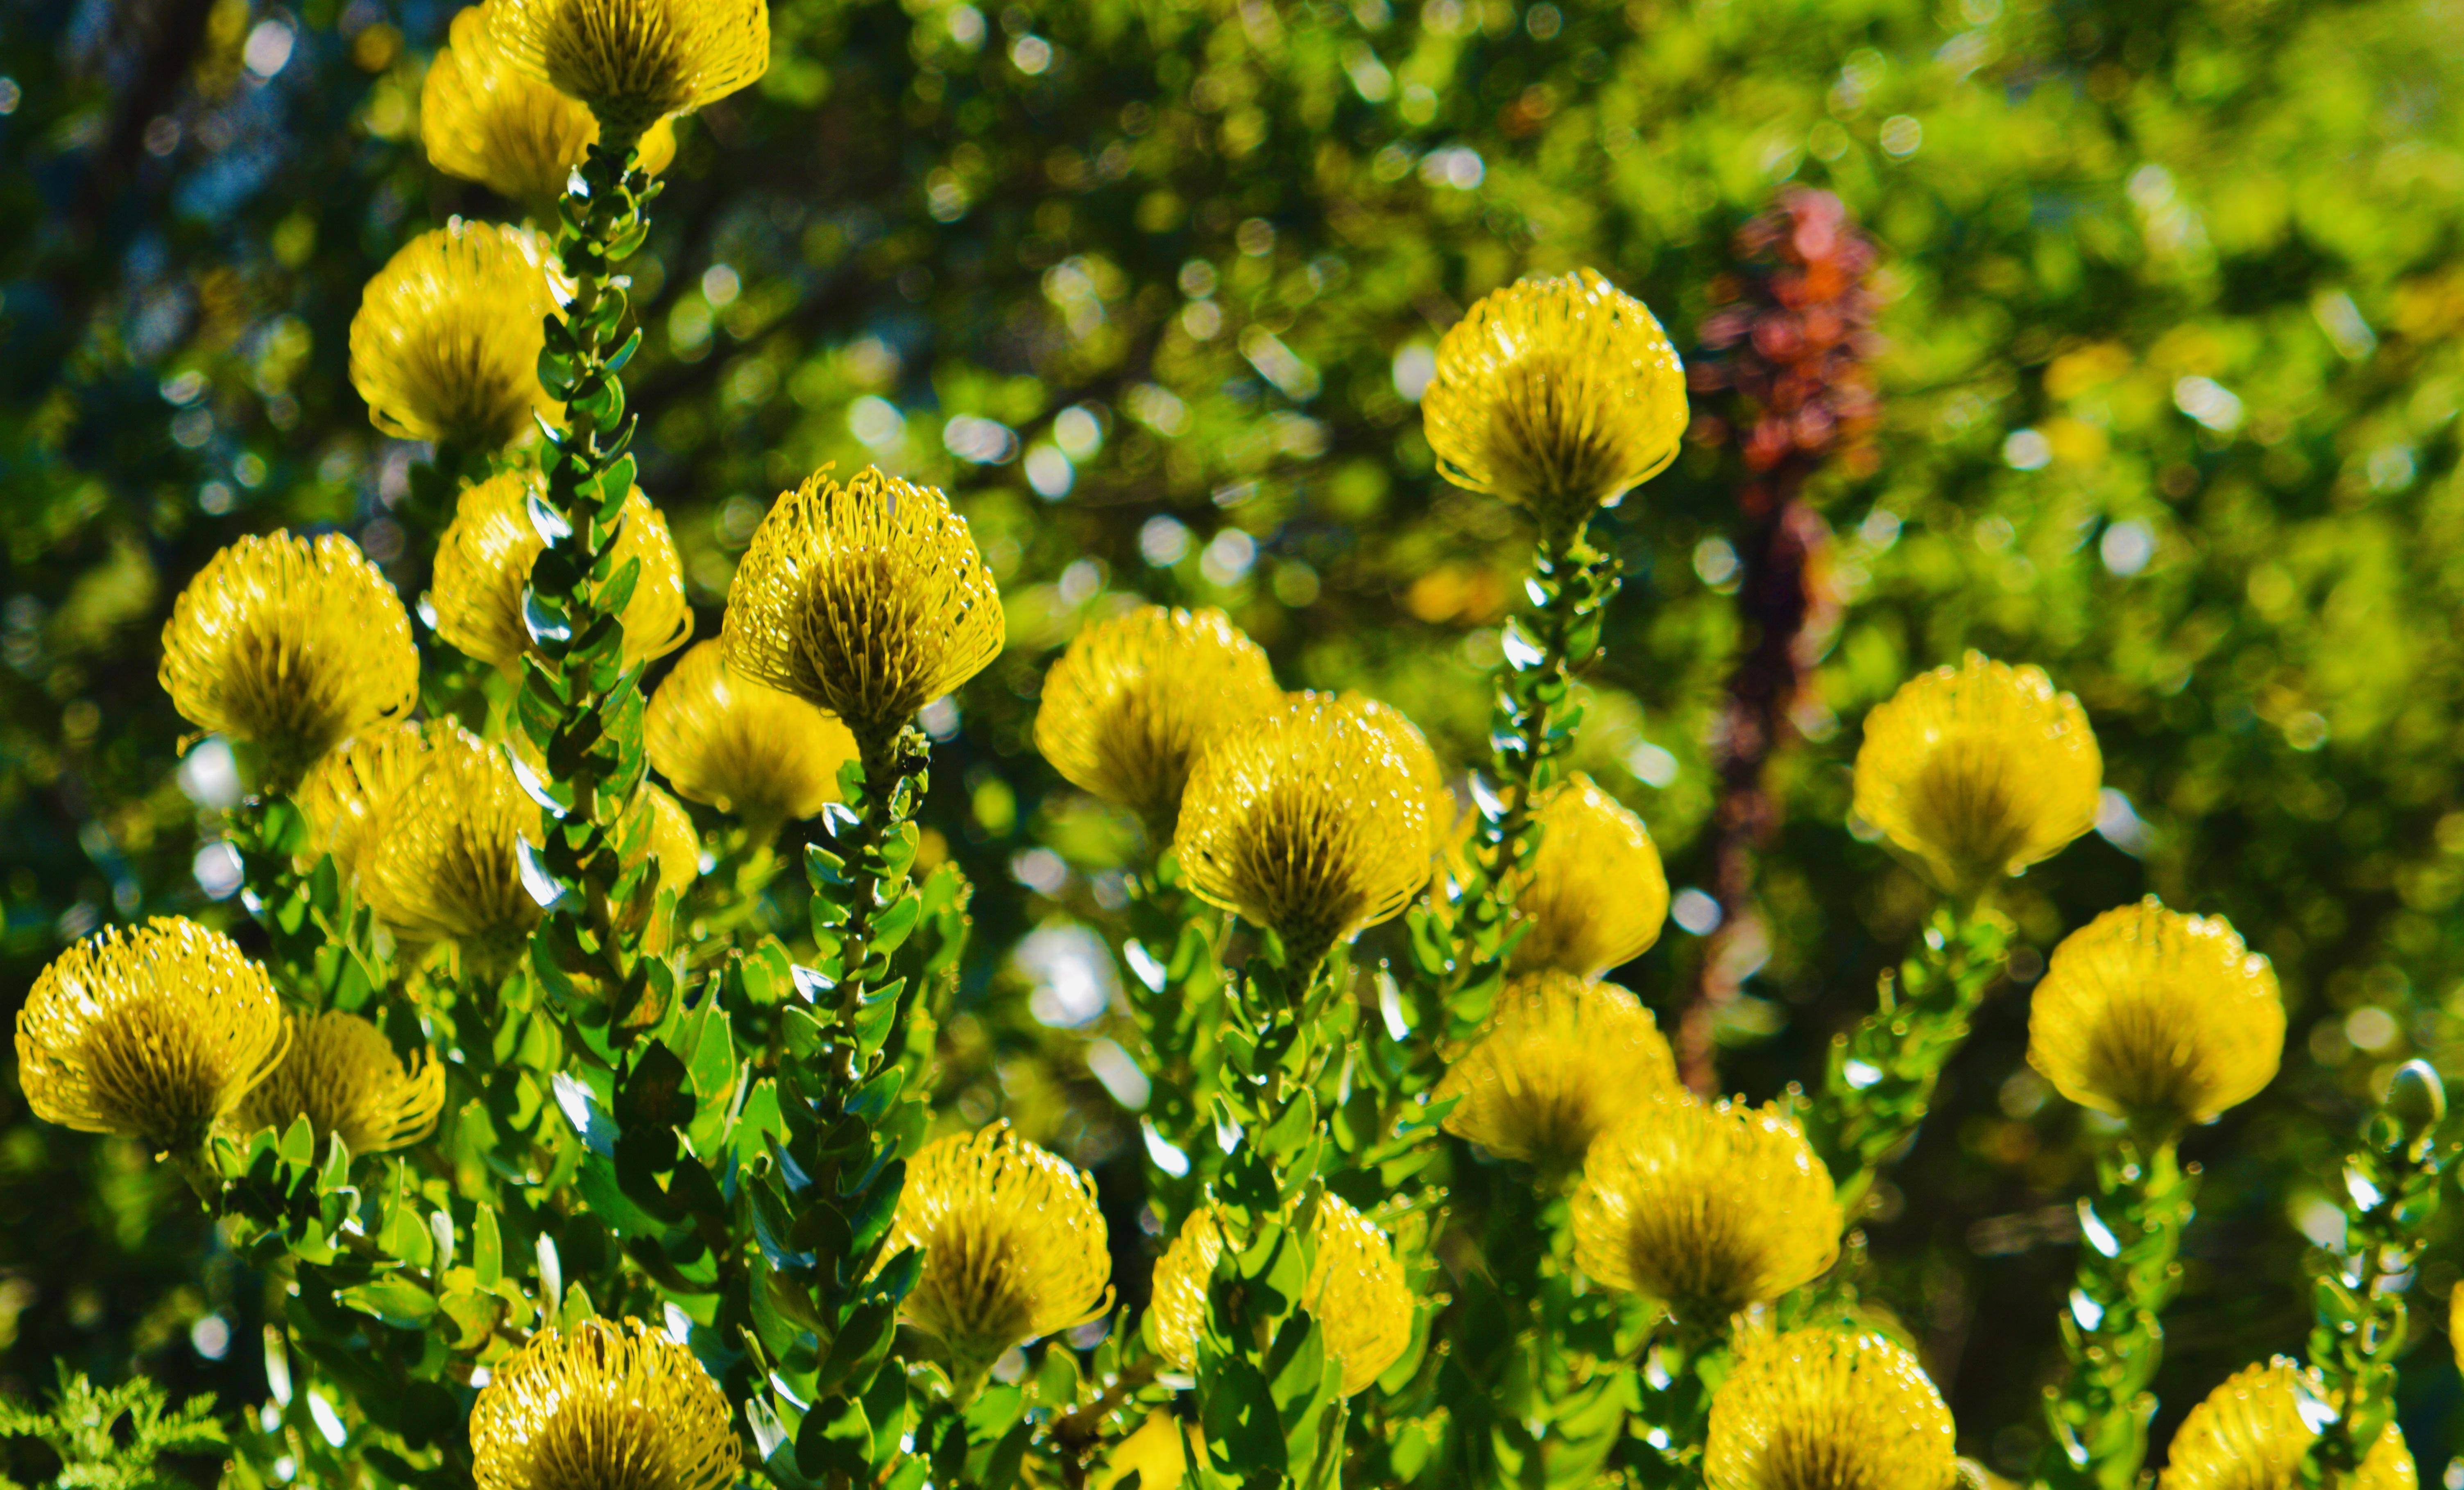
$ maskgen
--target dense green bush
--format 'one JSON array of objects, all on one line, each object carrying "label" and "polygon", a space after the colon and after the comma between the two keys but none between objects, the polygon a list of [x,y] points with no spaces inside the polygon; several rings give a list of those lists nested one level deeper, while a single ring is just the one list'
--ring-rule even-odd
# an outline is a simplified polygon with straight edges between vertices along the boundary
[{"label": "dense green bush", "polygon": [[[2184,1143],[2206,1171],[2167,1328],[2155,1440],[2229,1373],[2306,1339],[2315,1249],[2341,1238],[2343,1152],[2398,1063],[2449,1046],[2464,850],[2454,758],[2464,714],[2453,423],[2459,398],[2457,22],[2421,4],[840,4],[787,0],[762,82],[684,121],[630,290],[646,338],[626,376],[643,486],[668,514],[702,638],[772,495],[832,461],[842,477],[875,460],[952,493],[1003,594],[1006,648],[935,723],[923,832],[979,888],[941,1054],[945,1101],[973,1123],[1001,1115],[1098,1175],[1125,1301],[1143,1302],[1141,1129],[1095,1073],[1050,969],[1077,927],[1128,931],[1139,835],[1052,774],[1031,739],[1040,681],[1068,638],[1129,597],[1226,607],[1292,686],[1366,690],[1416,719],[1450,770],[1487,768],[1490,684],[1530,553],[1520,516],[1441,480],[1416,407],[1437,338],[1479,296],[1521,275],[1592,266],[1654,307],[1698,368],[1734,362],[1715,324],[1770,275],[1738,234],[1795,183],[1831,190],[1873,245],[1872,421],[1784,492],[1810,554],[1805,673],[1768,758],[1735,749],[1740,680],[1771,636],[1763,581],[1786,562],[1727,390],[1673,468],[1592,526],[1623,571],[1571,761],[1648,821],[1684,914],[1621,978],[1675,1030],[1699,1007],[1723,1087],[1762,1099],[1807,1080],[1918,937],[1932,892],[1846,821],[1859,720],[1906,678],[1972,647],[2042,667],[2084,703],[2105,755],[2101,831],[2010,887],[2014,948],[1913,1150],[1878,1189],[1861,1260],[1865,1297],[1896,1311],[1962,1423],[1961,1451],[2008,1475],[2035,1464],[2096,1141],[2024,1063],[2027,989],[2064,932],[2143,894],[2231,918],[2280,975],[2292,1031],[2276,1084]],[[262,955],[221,842],[236,784],[218,744],[192,750],[154,673],[172,596],[233,537],[285,526],[350,533],[408,597],[425,590],[449,488],[373,427],[345,373],[361,287],[419,230],[519,209],[431,169],[418,142],[419,85],[451,7],[44,2],[0,16],[0,447],[9,508],[0,777],[9,988],[96,927],[172,910],[229,927]],[[217,1243],[185,1184],[132,1141],[68,1134],[11,1105],[0,1157],[0,1381],[33,1395],[67,1366],[262,1402],[267,1275]],[[2403,1422],[2427,1477],[2455,1450],[2456,1380],[2435,1347],[2404,1357]],[[1466,1215],[1503,1172],[1451,1152]],[[2434,1246],[2411,1292],[2443,1299],[2457,1264]],[[1402,958],[1400,923],[1353,953]]]}]

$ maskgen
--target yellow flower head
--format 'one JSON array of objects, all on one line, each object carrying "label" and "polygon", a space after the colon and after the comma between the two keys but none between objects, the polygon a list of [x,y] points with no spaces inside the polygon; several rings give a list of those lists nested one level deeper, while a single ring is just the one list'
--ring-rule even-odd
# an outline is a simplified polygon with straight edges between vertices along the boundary
[{"label": "yellow flower head", "polygon": [[[530,498],[544,490],[538,472],[516,468],[462,491],[454,518],[440,539],[430,594],[438,634],[460,651],[512,675],[532,645],[522,613],[533,562],[546,546],[529,514]],[[628,667],[668,654],[690,638],[693,620],[685,594],[680,560],[664,515],[636,488],[627,495],[613,555],[615,571],[638,561],[639,576],[622,616],[624,666]]]},{"label": "yellow flower head", "polygon": [[1910,1353],[1881,1335],[1817,1326],[1785,1333],[1749,1335],[1740,1345],[1733,1369],[1712,1397],[1704,1470],[1710,1490],[1951,1490],[1957,1476],[1953,1420],[1933,1383]]},{"label": "yellow flower head", "polygon": [[739,1447],[727,1400],[689,1348],[644,1322],[590,1320],[571,1328],[542,1330],[516,1356],[496,1368],[473,1407],[470,1424],[473,1478],[478,1490],[727,1490],[738,1481]]},{"label": "yellow flower head", "polygon": [[2072,694],[2057,692],[2040,668],[2013,668],[1971,651],[1961,666],[1941,668],[1911,680],[1868,715],[1855,768],[1854,811],[1925,864],[1946,888],[1969,893],[2050,857],[2095,825],[2100,798],[2102,759],[2084,712]]},{"label": "yellow flower head", "polygon": [[1539,806],[1541,844],[1527,873],[1518,876],[1512,902],[1512,919],[1529,926],[1511,957],[1516,971],[1556,970],[1595,978],[1640,954],[1658,940],[1668,909],[1669,892],[1661,857],[1641,820],[1579,773],[1549,792]]},{"label": "yellow flower head", "polygon": [[1088,1481],[1089,1490],[1115,1490],[1133,1472],[1138,1474],[1137,1490],[1177,1490],[1186,1473],[1187,1457],[1183,1433],[1198,1434],[1195,1424],[1185,1428],[1168,1410],[1158,1409],[1151,1413],[1138,1428],[1120,1441]]},{"label": "yellow flower head", "polygon": [[981,1369],[1013,1346],[1074,1327],[1105,1314],[1112,1304],[1106,1228],[1090,1179],[1057,1156],[1020,1137],[1003,1121],[972,1135],[953,1135],[929,1145],[909,1161],[889,1250],[912,1246],[924,1250],[922,1277],[901,1308],[906,1319],[942,1341],[961,1372]]},{"label": "yellow flower head", "polygon": [[649,699],[643,722],[647,756],[679,796],[734,813],[766,835],[783,822],[809,818],[839,798],[838,772],[856,753],[854,740],[843,723],[805,700],[733,674],[724,665],[721,641],[698,643],[683,655]]},{"label": "yellow flower head", "polygon": [[[2326,1390],[2317,1373],[2279,1356],[2266,1364],[2250,1366],[2228,1379],[2187,1414],[2172,1440],[2158,1490],[2295,1490],[2301,1459],[2319,1433],[2304,1416],[2305,1404],[2320,1405]],[[2347,1490],[2415,1490],[2417,1470],[2399,1428],[2390,1421],[2349,1482]]]},{"label": "yellow flower head", "polygon": [[319,1138],[337,1133],[353,1154],[397,1150],[425,1139],[436,1127],[446,1094],[444,1065],[424,1056],[407,1071],[384,1033],[366,1019],[340,1011],[312,1017],[292,1016],[290,1052],[274,1073],[242,1100],[229,1122],[243,1135],[270,1128],[281,1132],[301,1116],[307,1117]]},{"label": "yellow flower head", "polygon": [[267,973],[228,937],[182,918],[160,917],[142,927],[107,930],[63,953],[37,976],[16,1019],[16,1045],[22,1088],[35,1116],[77,1130],[136,1136],[159,1150],[189,1148],[282,1061],[289,1036],[278,997]]},{"label": "yellow flower head", "polygon": [[1360,699],[1301,692],[1209,744],[1191,776],[1178,821],[1176,847],[1193,890],[1201,898],[1277,931],[1301,968],[1311,967],[1337,941],[1396,914],[1428,882],[1437,806],[1425,743],[1416,759],[1397,731],[1391,711],[1368,712]]},{"label": "yellow flower head", "polygon": [[868,469],[843,486],[822,471],[779,499],[757,531],[730,588],[722,638],[727,666],[736,675],[801,696],[843,719],[860,742],[886,742],[919,708],[975,676],[999,654],[1005,634],[998,589],[962,519],[953,514],[942,493]]},{"label": "yellow flower head", "polygon": [[407,713],[416,702],[419,666],[407,613],[390,583],[348,537],[331,534],[311,540],[287,534],[244,537],[215,555],[180,595],[164,631],[159,679],[185,719],[262,748],[274,785],[284,786],[335,744],[360,730]]},{"label": "yellow flower head", "polygon": [[769,28],[764,0],[495,0],[490,9],[492,34],[519,69],[586,105],[602,123],[620,136],[637,136],[662,117],[699,109],[758,80],[768,68]]},{"label": "yellow flower head", "polygon": [[1107,801],[1137,813],[1159,839],[1170,837],[1188,778],[1204,741],[1281,702],[1265,654],[1219,609],[1194,611],[1149,606],[1095,624],[1083,630],[1045,676],[1034,734],[1039,750],[1065,778]]},{"label": "yellow flower head", "polygon": [[1706,1106],[1681,1092],[1661,1095],[1592,1145],[1571,1207],[1578,1264],[1598,1282],[1658,1300],[1683,1315],[1714,1319],[1777,1297],[1822,1275],[1837,1258],[1843,1220],[1831,1178],[1795,1123],[1773,1107],[1756,1108],[1726,1101]]},{"label": "yellow flower head", "polygon": [[[429,761],[431,734],[417,721],[402,721],[361,733],[323,755],[305,776],[292,797],[307,821],[311,852],[329,854],[345,876],[357,876],[365,857],[381,839],[383,819],[398,796]],[[453,727],[439,726],[440,734]]]},{"label": "yellow flower head", "polygon": [[1580,1161],[1596,1136],[1677,1085],[1673,1054],[1650,1012],[1623,988],[1561,972],[1526,975],[1507,985],[1479,1041],[1452,1063],[1435,1096],[1462,1099],[1443,1123],[1446,1129],[1504,1156],[1559,1169]]},{"label": "yellow flower head", "polygon": [[636,799],[635,811],[649,814],[647,849],[655,866],[655,889],[681,894],[700,875],[700,838],[685,809],[669,794],[646,782]]},{"label": "yellow flower head", "polygon": [[2160,1128],[2206,1121],[2257,1093],[2277,1072],[2287,1022],[2276,975],[2265,956],[2252,953],[2226,920],[2170,911],[2153,898],[2109,910],[2061,942],[2032,997],[2029,1062],[2067,1097],[2079,1104]]},{"label": "yellow flower head", "polygon": [[[516,68],[491,34],[485,7],[472,6],[454,16],[448,45],[437,53],[425,78],[420,100],[420,130],[430,163],[446,174],[480,183],[503,197],[538,208],[562,196],[570,176],[601,131],[588,108]],[[675,142],[672,125],[664,119],[645,135],[638,147],[640,167],[655,175],[672,160]]]},{"label": "yellow flower head", "polygon": [[[1326,1348],[1342,1365],[1342,1392],[1348,1396],[1365,1389],[1397,1360],[1411,1338],[1416,1304],[1387,1237],[1350,1204],[1329,1193],[1323,1194],[1311,1216],[1314,1261],[1299,1301],[1324,1329]],[[1208,1311],[1208,1284],[1224,1247],[1222,1234],[1212,1211],[1202,1208],[1192,1212],[1155,1268],[1147,1326],[1149,1341],[1166,1363],[1186,1373],[1197,1369],[1197,1347]]]},{"label": "yellow flower head", "polygon": [[483,451],[500,449],[524,434],[536,410],[553,417],[560,408],[539,384],[537,370],[546,317],[559,312],[559,285],[539,237],[520,228],[457,220],[411,240],[368,283],[350,331],[350,376],[379,430],[399,438],[456,443]]},{"label": "yellow flower head", "polygon": [[1485,296],[1440,340],[1434,376],[1421,400],[1425,432],[1444,475],[1455,484],[1526,506],[1546,530],[1572,532],[1595,511],[1662,470],[1674,459],[1688,421],[1684,376],[1678,355],[1651,311],[1588,269],[1561,277],[1522,281]]},{"label": "yellow flower head", "polygon": [[1410,1342],[1417,1305],[1387,1237],[1356,1210],[1332,1193],[1324,1193],[1316,1209],[1313,1227],[1314,1260],[1301,1303],[1320,1323],[1328,1349],[1342,1365],[1341,1391],[1347,1396],[1364,1390],[1395,1364]]},{"label": "yellow flower head", "polygon": [[488,954],[506,953],[539,918],[539,907],[521,880],[520,842],[539,840],[541,813],[520,785],[504,755],[456,727],[429,724],[429,759],[398,799],[417,809],[385,813],[375,846],[363,857],[360,877],[363,893],[377,915],[407,936],[420,940],[453,940]]}]

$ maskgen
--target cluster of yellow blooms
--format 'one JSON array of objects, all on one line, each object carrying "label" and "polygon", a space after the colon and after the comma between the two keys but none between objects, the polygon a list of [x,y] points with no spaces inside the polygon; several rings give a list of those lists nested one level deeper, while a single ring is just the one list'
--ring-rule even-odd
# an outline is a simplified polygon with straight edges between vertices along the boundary
[{"label": "cluster of yellow blooms", "polygon": [[[1574,1264],[1595,1285],[1646,1298],[1682,1322],[1746,1317],[1831,1269],[1852,1216],[1792,1113],[1686,1093],[1650,1011],[1605,975],[1654,945],[1669,907],[1666,874],[1642,821],[1579,775],[1538,798],[1539,851],[1510,876],[1511,975],[1477,1038],[1453,1052],[1438,1093],[1447,1129],[1567,1189]],[[1139,819],[1200,898],[1271,932],[1300,969],[1463,871],[1453,800],[1426,739],[1394,708],[1357,695],[1283,691],[1263,651],[1221,613],[1144,607],[1086,627],[1045,677],[1034,738],[1062,778]],[[259,752],[262,786],[293,794],[319,854],[402,946],[439,944],[480,971],[509,968],[542,913],[523,866],[543,827],[528,747],[414,711],[420,664],[401,600],[348,539],[278,536],[237,542],[194,579],[165,631],[162,681],[186,717]],[[818,472],[771,507],[734,579],[720,636],[686,651],[645,706],[647,757],[678,795],[736,815],[762,838],[835,800],[841,765],[877,761],[920,707],[974,678],[1004,645],[1001,596],[965,523],[940,492],[869,469],[844,483]],[[211,1132],[309,1125],[359,1152],[415,1144],[438,1124],[446,1070],[353,1013],[287,1010],[269,975],[218,931],[169,919],[75,947],[41,975],[16,1025],[24,1089],[46,1120],[189,1151]],[[1430,442],[1452,480],[1521,504],[1559,538],[1673,459],[1685,421],[1679,362],[1650,312],[1589,272],[1499,291],[1446,336],[1424,406]],[[604,126],[654,168],[674,147],[667,121],[758,77],[768,51],[760,0],[494,0],[461,16],[427,84],[425,131],[436,164],[532,205],[551,196]],[[2273,971],[2225,923],[2148,902],[2112,910],[2060,943],[2032,998],[2029,1059],[2064,1096],[2162,1134],[2215,1117],[2273,1078],[2285,1028]],[[1948,893],[1969,898],[2058,851],[2095,822],[2102,765],[2083,710],[2037,670],[1974,657],[1914,679],[1867,717],[1854,808]],[[1101,1318],[1113,1304],[1106,1228],[1089,1176],[1001,1125],[935,1141],[909,1160],[892,1242],[924,1255],[903,1315],[976,1376],[1013,1347]],[[542,325],[565,294],[536,233],[460,221],[412,241],[370,284],[351,339],[352,375],[384,430],[499,452],[554,407],[536,378]],[[736,1482],[739,1452],[729,1403],[688,1350],[638,1321],[542,1328],[480,1391],[470,1431],[482,1490],[623,1484],[712,1490]],[[1914,1356],[1880,1332],[1748,1325],[1711,1406],[1703,1473],[1716,1490],[1945,1490],[1955,1479],[1952,1418]],[[434,565],[435,631],[476,663],[517,673],[533,645],[525,616],[539,477],[517,462],[464,490]],[[1346,1394],[1366,1391],[1406,1349],[1417,1306],[1388,1237],[1352,1205],[1320,1190],[1305,1223],[1313,1262],[1300,1304],[1321,1322]],[[2277,1362],[2229,1380],[2181,1429],[2167,1489],[2282,1484],[2312,1428],[2298,1369]],[[686,646],[693,625],[666,519],[640,491],[627,498],[617,558],[640,569],[621,620],[627,666]],[[1224,1231],[1201,1203],[1158,1262],[1146,1338],[1170,1369],[1198,1369]],[[699,840],[677,802],[649,786],[637,805],[662,887],[681,892],[698,870]],[[1160,1417],[1115,1455],[1155,1490],[1182,1474],[1183,1439]],[[2394,1430],[2363,1474],[2372,1490],[2412,1482]]]}]

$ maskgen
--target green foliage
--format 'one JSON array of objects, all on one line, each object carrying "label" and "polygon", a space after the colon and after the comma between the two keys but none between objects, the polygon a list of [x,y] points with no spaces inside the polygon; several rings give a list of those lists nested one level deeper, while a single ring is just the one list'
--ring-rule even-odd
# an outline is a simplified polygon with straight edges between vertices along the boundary
[{"label": "green foliage", "polygon": [[211,1395],[193,1397],[173,1408],[160,1385],[139,1377],[110,1388],[97,1388],[84,1374],[59,1367],[56,1391],[42,1410],[12,1400],[0,1400],[0,1438],[32,1438],[45,1445],[57,1459],[57,1473],[47,1482],[65,1490],[163,1490],[187,1482],[163,1461],[170,1457],[218,1455],[230,1447],[224,1429],[214,1417]]}]

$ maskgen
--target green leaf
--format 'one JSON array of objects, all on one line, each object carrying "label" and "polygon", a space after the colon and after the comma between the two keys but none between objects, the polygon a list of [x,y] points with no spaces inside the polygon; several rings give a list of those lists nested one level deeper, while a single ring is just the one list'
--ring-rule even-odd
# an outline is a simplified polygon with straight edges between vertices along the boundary
[{"label": "green leaf", "polygon": [[337,1291],[336,1298],[348,1307],[378,1318],[386,1324],[402,1327],[426,1326],[440,1308],[436,1297],[405,1279],[388,1277]]}]

